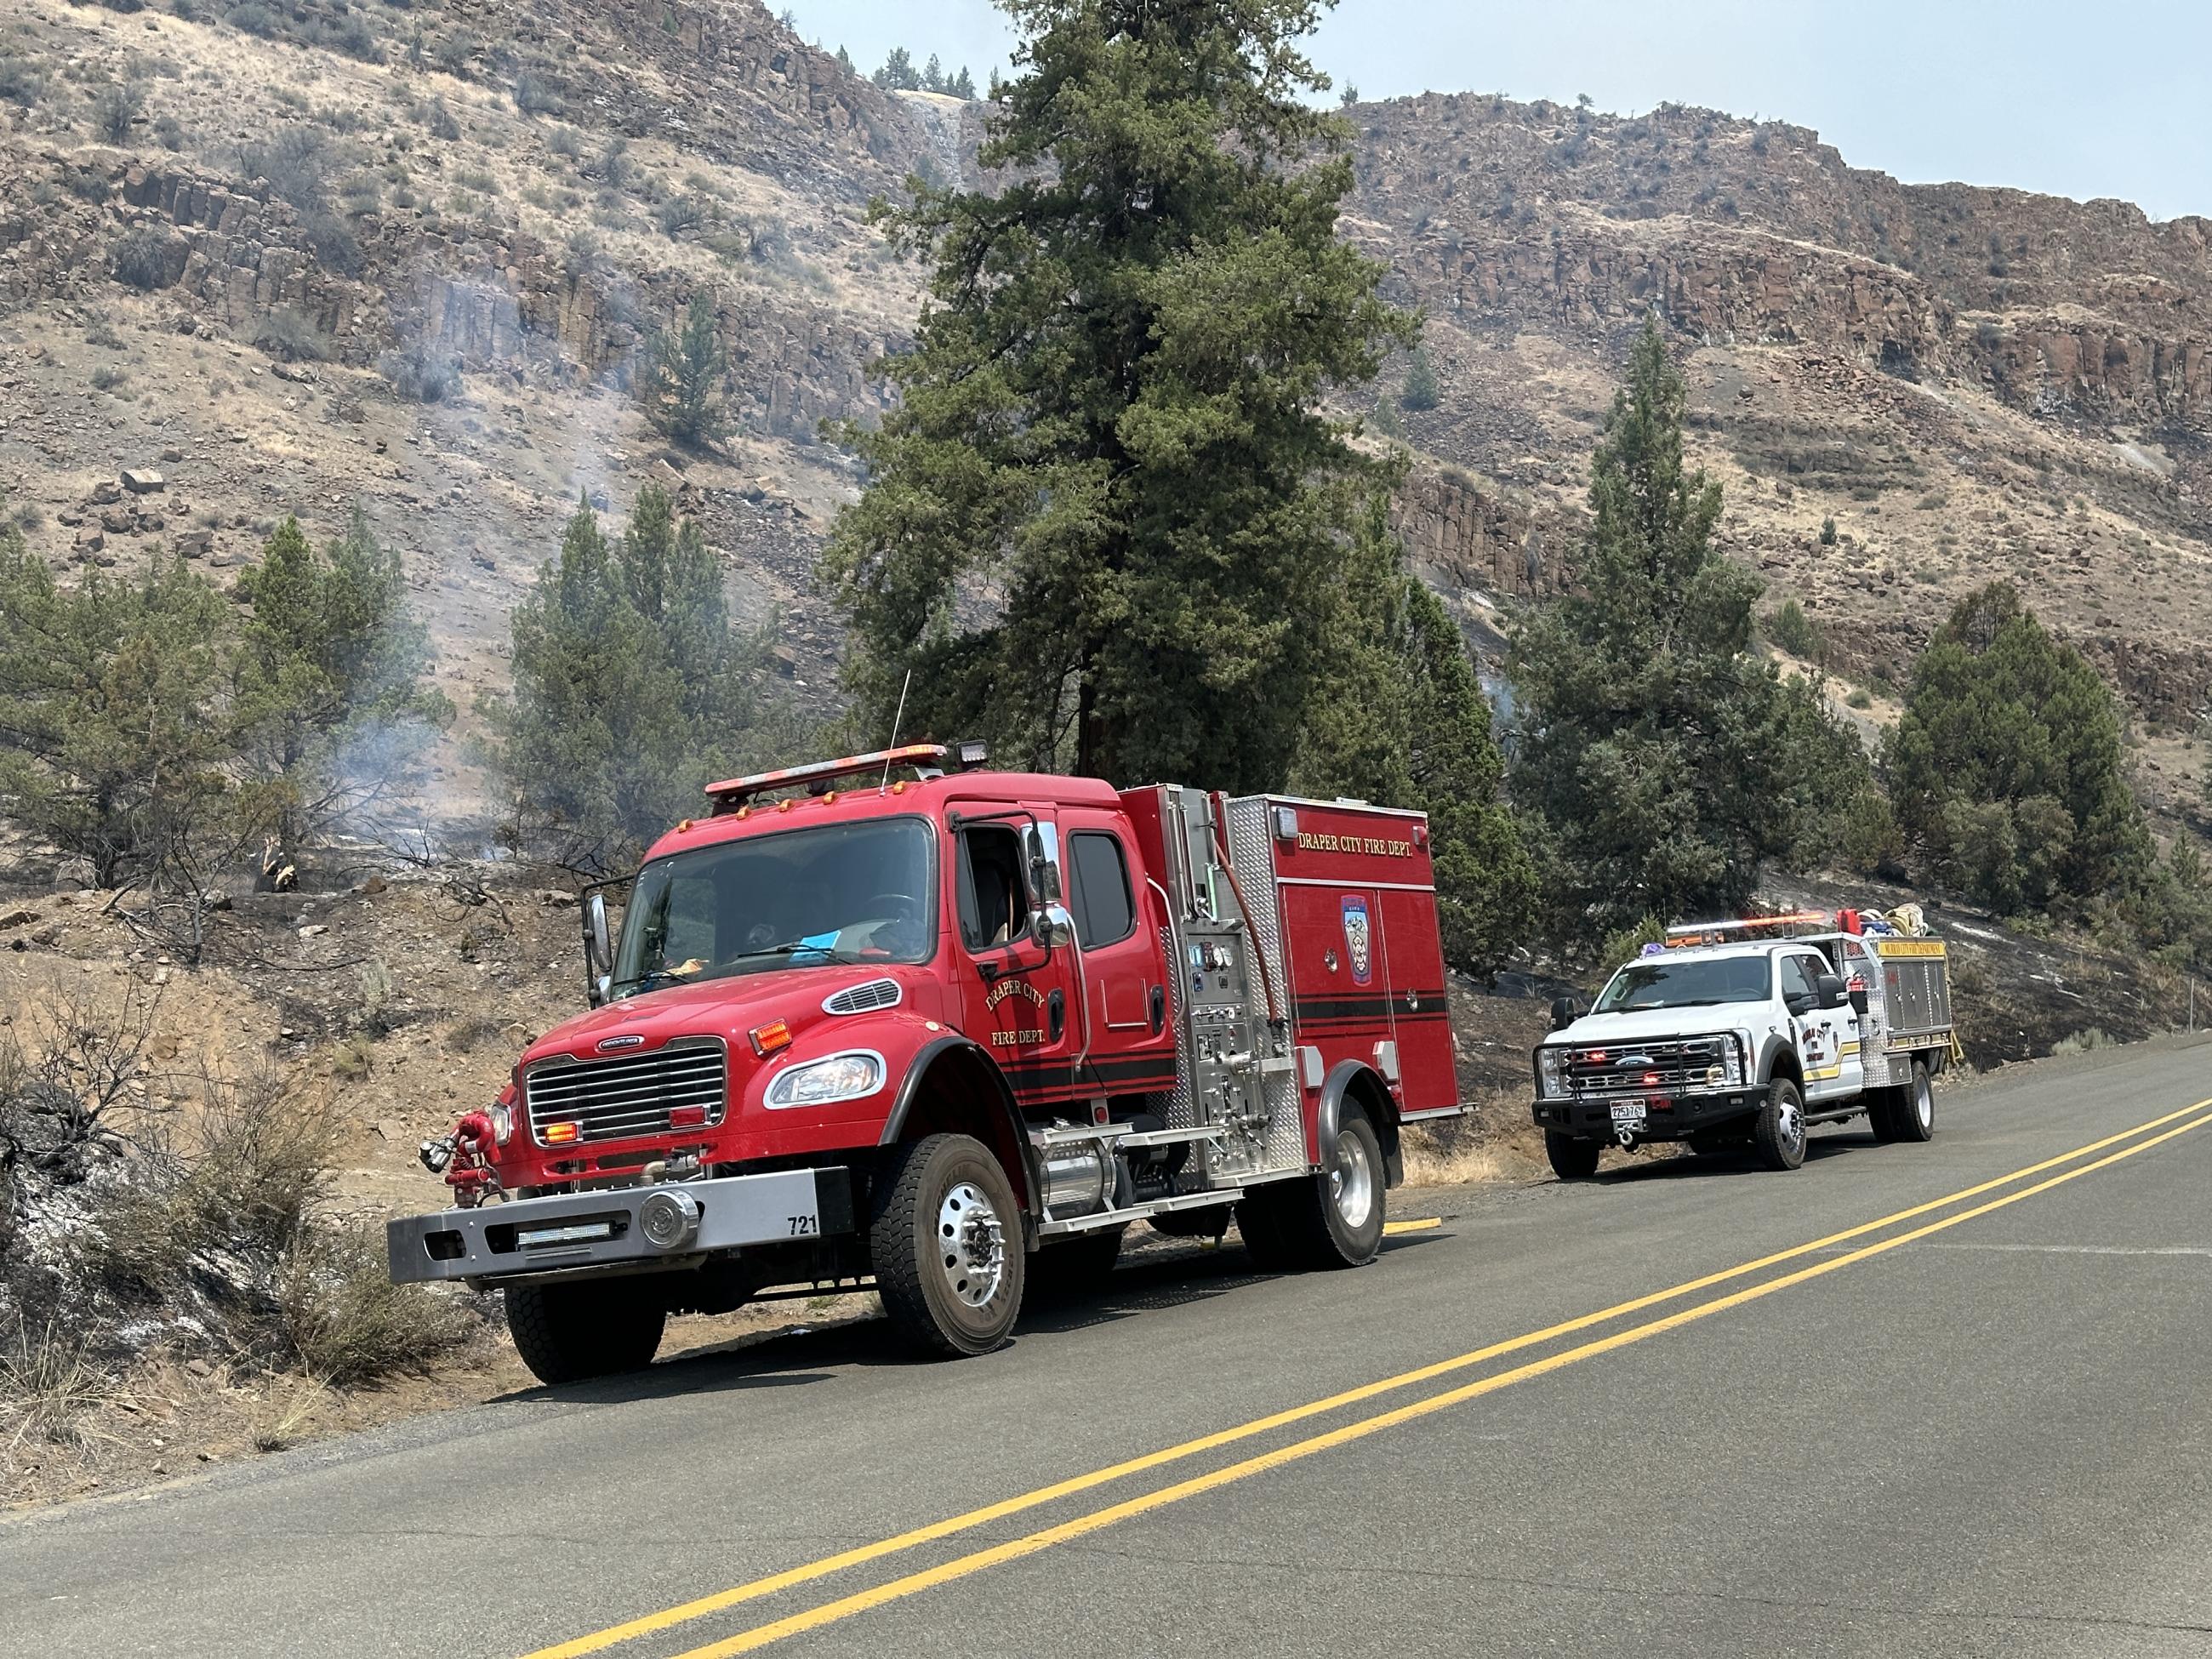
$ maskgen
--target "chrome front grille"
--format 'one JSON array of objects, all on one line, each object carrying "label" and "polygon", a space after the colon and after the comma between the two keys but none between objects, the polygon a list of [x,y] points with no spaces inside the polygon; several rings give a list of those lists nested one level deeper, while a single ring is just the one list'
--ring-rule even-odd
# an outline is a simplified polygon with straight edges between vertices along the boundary
[{"label": "chrome front grille", "polygon": [[1577,1048],[1567,1050],[1565,1075],[1570,1092],[1577,1097],[1667,1093],[1717,1086],[1732,1049],[1731,1040],[1721,1035],[1694,1039],[1627,1043],[1603,1048]]},{"label": "chrome front grille", "polygon": [[544,1131],[548,1124],[573,1121],[580,1126],[575,1145],[655,1135],[672,1132],[671,1113],[683,1108],[703,1109],[702,1124],[684,1124],[686,1129],[720,1124],[726,1113],[729,1064],[725,1043],[715,1038],[680,1038],[657,1050],[609,1059],[542,1061],[525,1074],[525,1093],[533,1141],[547,1146]]}]

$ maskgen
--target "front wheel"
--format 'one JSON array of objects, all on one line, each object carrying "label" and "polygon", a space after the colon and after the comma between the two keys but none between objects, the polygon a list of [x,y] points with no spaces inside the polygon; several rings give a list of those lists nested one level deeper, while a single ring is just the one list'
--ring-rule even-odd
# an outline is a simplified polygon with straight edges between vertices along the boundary
[{"label": "front wheel", "polygon": [[664,1335],[666,1301],[651,1275],[508,1285],[503,1292],[509,1329],[520,1358],[542,1383],[556,1385],[641,1370],[650,1364]]},{"label": "front wheel", "polygon": [[1603,1145],[1596,1140],[1571,1136],[1555,1130],[1547,1130],[1545,1136],[1547,1157],[1557,1176],[1563,1181],[1585,1180],[1595,1175]]},{"label": "front wheel", "polygon": [[1806,1126],[1802,1098],[1796,1085],[1785,1078],[1778,1078],[1771,1084],[1766,1100],[1754,1120],[1753,1141],[1762,1163],[1773,1170],[1791,1170],[1801,1167],[1805,1155]]},{"label": "front wheel", "polygon": [[1009,1180],[988,1147],[965,1134],[936,1134],[890,1148],[875,1182],[869,1236],[871,1260],[884,1310],[903,1342],[924,1352],[957,1358],[988,1352],[1006,1341],[1020,1311],[1026,1265],[1020,1213]]}]

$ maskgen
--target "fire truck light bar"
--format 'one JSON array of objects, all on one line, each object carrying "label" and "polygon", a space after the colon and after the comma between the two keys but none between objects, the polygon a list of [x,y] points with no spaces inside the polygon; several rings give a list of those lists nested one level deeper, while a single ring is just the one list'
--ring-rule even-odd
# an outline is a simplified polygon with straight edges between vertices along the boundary
[{"label": "fire truck light bar", "polygon": [[893,766],[940,767],[951,750],[940,744],[913,744],[880,751],[767,772],[712,783],[704,792],[716,802],[717,811],[732,810],[754,795],[769,789],[816,783],[840,777],[886,769]]}]

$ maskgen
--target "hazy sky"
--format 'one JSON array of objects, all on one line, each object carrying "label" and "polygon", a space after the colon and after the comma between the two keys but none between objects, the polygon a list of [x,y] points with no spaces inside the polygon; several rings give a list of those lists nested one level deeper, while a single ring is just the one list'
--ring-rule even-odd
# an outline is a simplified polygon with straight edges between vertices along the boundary
[{"label": "hazy sky", "polygon": [[[1349,79],[1367,99],[1437,91],[1503,91],[1518,99],[1591,97],[1602,110],[1634,112],[1669,100],[1813,126],[1854,166],[1878,168],[1914,183],[1952,180],[2136,201],[2154,217],[2212,213],[2212,0],[1344,0],[1316,36],[1313,56],[1340,84]],[[1005,69],[1013,38],[988,0],[787,0],[803,37],[848,48],[861,70],[873,70],[894,44],[970,69],[980,86],[994,64]]]}]

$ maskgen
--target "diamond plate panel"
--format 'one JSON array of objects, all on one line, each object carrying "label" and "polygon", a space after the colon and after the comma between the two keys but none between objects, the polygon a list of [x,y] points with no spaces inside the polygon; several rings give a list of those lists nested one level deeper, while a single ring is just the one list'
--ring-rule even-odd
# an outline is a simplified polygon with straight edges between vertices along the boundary
[{"label": "diamond plate panel", "polygon": [[1265,796],[1235,799],[1226,803],[1230,847],[1244,896],[1255,913],[1245,918],[1251,936],[1260,947],[1279,1000],[1290,995],[1281,950],[1279,906],[1270,824],[1270,800]]}]

